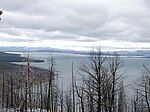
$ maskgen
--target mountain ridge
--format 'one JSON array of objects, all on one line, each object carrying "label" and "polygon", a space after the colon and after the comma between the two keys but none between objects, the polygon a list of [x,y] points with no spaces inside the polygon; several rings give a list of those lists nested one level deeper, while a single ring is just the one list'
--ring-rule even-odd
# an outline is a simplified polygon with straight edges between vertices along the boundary
[{"label": "mountain ridge", "polygon": [[[0,51],[5,52],[45,52],[60,53],[67,53],[76,54],[80,54],[89,55],[89,51],[82,51],[72,50],[66,49],[62,49],[47,47],[0,47]],[[150,50],[132,50],[128,51],[130,50],[122,51],[121,50],[119,51],[102,51],[103,54],[108,55],[108,54],[111,55],[115,53],[113,52],[116,52],[118,55],[123,56],[133,56],[146,57],[150,57]]]}]

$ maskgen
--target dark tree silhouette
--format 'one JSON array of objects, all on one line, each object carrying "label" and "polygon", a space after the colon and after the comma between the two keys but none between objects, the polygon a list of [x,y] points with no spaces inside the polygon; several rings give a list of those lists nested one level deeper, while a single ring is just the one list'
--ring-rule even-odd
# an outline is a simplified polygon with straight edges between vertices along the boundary
[{"label": "dark tree silhouette", "polygon": [[[0,15],[4,14],[2,13],[4,12],[0,11]],[[1,21],[1,17],[0,19]]]},{"label": "dark tree silhouette", "polygon": [[3,14],[2,10],[1,12],[0,10],[0,15]]}]

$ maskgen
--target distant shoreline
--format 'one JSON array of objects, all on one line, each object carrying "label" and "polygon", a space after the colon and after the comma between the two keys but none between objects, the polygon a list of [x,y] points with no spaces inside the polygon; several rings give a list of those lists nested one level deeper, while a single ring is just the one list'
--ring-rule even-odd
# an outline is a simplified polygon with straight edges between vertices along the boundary
[{"label": "distant shoreline", "polygon": [[[26,57],[22,57],[21,54],[9,53],[4,52],[0,52],[0,61],[14,62],[26,62],[28,59]],[[29,59],[30,62],[41,63],[42,62],[46,62],[44,60],[34,59]]]},{"label": "distant shoreline", "polygon": [[[63,54],[61,53],[66,54],[79,55],[89,56],[91,54],[87,53],[79,53],[65,52],[60,52],[46,51],[28,51],[29,55],[31,53],[44,53],[42,52],[49,53],[53,53],[51,54],[56,53],[57,53],[60,54],[58,53]],[[117,56],[124,58],[150,58],[150,56],[135,55],[122,55],[118,53],[119,55]],[[19,55],[22,55],[20,54],[24,52],[21,51],[9,51],[11,52],[7,52],[5,53],[15,54],[15,53]],[[44,60],[41,60],[31,59],[31,62],[38,62],[36,63],[40,62],[44,62]],[[101,55],[104,56],[111,56],[109,57],[113,56],[113,53],[109,54],[110,53],[105,53]],[[24,62],[26,61],[21,61]]]}]

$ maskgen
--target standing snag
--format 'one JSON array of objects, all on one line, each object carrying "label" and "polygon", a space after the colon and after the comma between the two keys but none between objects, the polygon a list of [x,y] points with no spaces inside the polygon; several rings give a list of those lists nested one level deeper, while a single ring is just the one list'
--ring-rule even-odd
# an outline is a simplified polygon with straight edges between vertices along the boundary
[{"label": "standing snag", "polygon": [[142,75],[139,79],[136,84],[136,94],[137,98],[135,104],[133,101],[134,107],[134,111],[138,110],[141,111],[146,112],[150,112],[150,72],[149,68],[144,65],[143,66],[144,68],[142,72]]},{"label": "standing snag", "polygon": [[[89,112],[93,111],[98,112],[104,112],[102,111],[109,112],[113,112],[117,111],[117,91],[119,87],[119,83],[122,75],[119,74],[119,70],[122,66],[123,68],[123,63],[119,56],[116,55],[118,54],[114,54],[114,55],[109,57],[103,54],[100,49],[97,49],[93,51],[90,53],[89,63],[85,63],[80,67],[81,73],[82,78],[85,85],[84,90],[83,88],[84,92],[83,93],[87,95],[88,100],[86,103]],[[80,98],[82,98],[78,96],[80,95],[77,96]]]}]

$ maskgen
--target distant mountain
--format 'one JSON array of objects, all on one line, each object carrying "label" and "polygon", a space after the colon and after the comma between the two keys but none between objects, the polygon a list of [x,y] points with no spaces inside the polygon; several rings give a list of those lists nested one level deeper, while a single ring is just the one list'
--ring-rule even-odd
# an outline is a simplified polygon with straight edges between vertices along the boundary
[{"label": "distant mountain", "polygon": [[64,49],[53,48],[47,47],[0,47],[0,51],[5,52],[51,52],[62,53],[66,53],[81,54],[88,54],[88,52],[86,51],[79,51]]},{"label": "distant mountain", "polygon": [[39,48],[29,47],[0,47],[0,51],[7,52],[18,52],[29,51],[33,51],[42,49],[44,48],[37,47]]},{"label": "distant mountain", "polygon": [[133,56],[141,57],[145,57],[149,58],[150,56],[150,50],[136,50],[132,51],[117,51],[118,54],[122,56],[132,56],[135,57]]},{"label": "distant mountain", "polygon": [[[44,52],[59,53],[64,53],[79,54],[87,55],[90,53],[87,51],[78,51],[66,49],[51,48],[49,47],[0,47],[0,51],[7,52]],[[149,58],[150,56],[150,50],[133,50],[129,51],[130,50],[126,51],[115,51],[118,55],[123,56],[127,56],[134,57],[138,56],[139,57],[145,57]],[[109,51],[111,52],[101,52],[105,55],[109,55],[107,54],[111,55],[114,54],[114,51]]]}]

